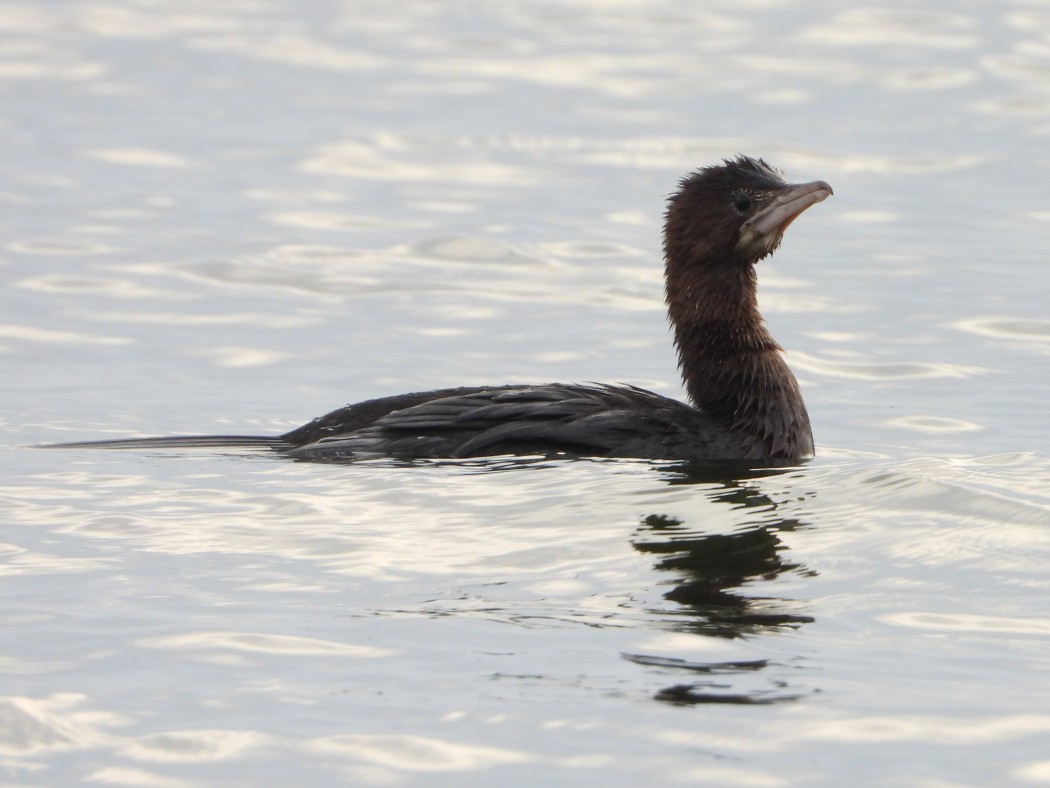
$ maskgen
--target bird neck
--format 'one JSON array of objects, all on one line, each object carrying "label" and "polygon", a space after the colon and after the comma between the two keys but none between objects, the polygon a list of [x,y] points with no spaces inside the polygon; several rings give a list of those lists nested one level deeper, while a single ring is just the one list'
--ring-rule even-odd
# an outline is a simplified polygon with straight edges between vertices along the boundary
[{"label": "bird neck", "polygon": [[782,356],[782,350],[765,327],[757,305],[757,278],[753,265],[676,266],[668,262],[666,294],[683,380],[692,404],[728,429],[753,439],[768,455],[803,456],[812,453],[812,440],[808,418],[798,385]]}]

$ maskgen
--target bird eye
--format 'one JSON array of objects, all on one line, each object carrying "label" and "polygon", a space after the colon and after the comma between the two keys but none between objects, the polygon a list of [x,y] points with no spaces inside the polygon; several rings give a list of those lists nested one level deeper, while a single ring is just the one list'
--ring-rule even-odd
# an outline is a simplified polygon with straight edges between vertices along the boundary
[{"label": "bird eye", "polygon": [[741,212],[745,212],[750,209],[752,205],[752,201],[751,197],[745,194],[738,194],[734,196],[734,207]]}]

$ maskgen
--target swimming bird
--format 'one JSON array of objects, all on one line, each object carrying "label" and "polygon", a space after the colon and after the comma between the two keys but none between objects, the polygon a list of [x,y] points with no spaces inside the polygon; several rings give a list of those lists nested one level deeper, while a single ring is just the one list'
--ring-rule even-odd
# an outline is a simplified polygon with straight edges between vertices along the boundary
[{"label": "swimming bird", "polygon": [[269,447],[295,458],[318,461],[341,461],[381,457],[450,459],[512,454],[532,454],[702,461],[740,460],[774,464],[795,462],[813,456],[814,444],[808,414],[797,382],[782,356],[782,350],[765,326],[758,309],[756,264],[777,249],[788,226],[805,210],[834,193],[826,181],[792,184],[762,159],[740,156],[687,174],[669,198],[664,227],[665,297],[688,403],[628,385],[566,384],[478,386],[442,389],[372,399],[337,409],[281,436],[181,436],[53,444],[57,447],[158,448],[201,447]]}]

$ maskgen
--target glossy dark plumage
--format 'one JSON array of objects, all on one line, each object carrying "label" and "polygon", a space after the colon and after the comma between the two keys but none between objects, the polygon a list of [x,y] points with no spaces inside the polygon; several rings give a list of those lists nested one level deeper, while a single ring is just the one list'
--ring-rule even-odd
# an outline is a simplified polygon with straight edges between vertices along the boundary
[{"label": "glossy dark plumage", "polygon": [[[544,454],[558,451],[578,456],[691,459],[702,453],[728,456],[733,449],[715,423],[684,403],[633,387],[588,385],[553,384],[460,389],[380,399],[335,412],[282,437],[296,447],[288,453],[304,459],[344,459],[382,456],[452,458],[506,454]],[[361,410],[388,411],[372,421],[363,417]],[[331,429],[322,425],[327,421],[335,422]],[[350,429],[344,419],[353,419]]]},{"label": "glossy dark plumage", "polygon": [[776,249],[787,226],[805,209],[833,193],[824,181],[792,186],[762,160],[741,157],[687,175],[669,201],[664,232],[666,298],[684,380],[692,405],[629,386],[561,384],[455,388],[385,397],[343,407],[281,436],[186,436],[61,444],[65,447],[153,448],[263,446],[306,460],[337,461],[388,456],[406,458],[460,458],[506,454],[551,454],[700,461],[725,460],[792,462],[813,455],[813,443],[808,416],[799,388],[757,309],[755,264]]}]

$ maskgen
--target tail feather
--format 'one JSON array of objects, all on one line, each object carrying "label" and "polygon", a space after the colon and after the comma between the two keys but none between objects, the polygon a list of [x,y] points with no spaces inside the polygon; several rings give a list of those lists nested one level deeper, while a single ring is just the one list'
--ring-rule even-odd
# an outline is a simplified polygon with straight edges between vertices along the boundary
[{"label": "tail feather", "polygon": [[291,448],[292,444],[276,436],[204,435],[173,436],[68,442],[40,445],[36,448],[79,449],[83,448],[98,449],[149,449],[224,448],[255,448],[284,449]]}]

